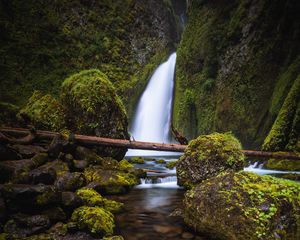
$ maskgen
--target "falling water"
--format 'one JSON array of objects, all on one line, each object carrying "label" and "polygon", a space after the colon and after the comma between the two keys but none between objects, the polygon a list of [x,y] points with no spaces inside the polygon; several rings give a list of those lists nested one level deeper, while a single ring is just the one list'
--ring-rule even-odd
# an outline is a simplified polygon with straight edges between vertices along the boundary
[{"label": "falling water", "polygon": [[[171,114],[174,79],[174,74],[176,59],[176,53],[172,53],[166,62],[163,63],[156,69],[139,101],[130,133],[135,140],[153,142],[168,143],[171,141],[170,134],[170,128]],[[156,155],[155,151],[135,150],[129,150],[126,156],[145,156]],[[173,153],[164,153],[160,152],[159,155],[169,155]]]}]

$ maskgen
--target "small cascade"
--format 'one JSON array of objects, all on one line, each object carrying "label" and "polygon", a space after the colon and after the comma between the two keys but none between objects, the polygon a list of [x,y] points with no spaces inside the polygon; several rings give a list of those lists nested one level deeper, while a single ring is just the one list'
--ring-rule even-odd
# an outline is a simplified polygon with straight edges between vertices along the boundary
[{"label": "small cascade", "polygon": [[[174,75],[176,60],[176,53],[172,53],[166,62],[163,63],[156,69],[139,101],[134,118],[132,126],[130,131],[133,138],[138,141],[144,141],[166,143],[171,143],[170,127],[172,107],[172,102],[174,82]],[[155,151],[135,150],[129,150],[126,155],[129,156],[150,156],[157,155]],[[159,155],[173,155],[175,154],[164,152],[166,153],[159,152]]]},{"label": "small cascade", "polygon": [[177,184],[177,177],[175,176],[167,176],[169,177],[158,178],[154,179],[150,178],[141,179],[141,184],[136,187],[137,188],[179,188],[179,186]]}]

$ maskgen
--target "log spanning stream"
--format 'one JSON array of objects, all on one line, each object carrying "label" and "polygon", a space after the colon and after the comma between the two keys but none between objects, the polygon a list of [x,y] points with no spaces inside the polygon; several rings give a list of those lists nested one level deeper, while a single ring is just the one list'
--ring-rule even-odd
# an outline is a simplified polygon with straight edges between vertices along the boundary
[{"label": "log spanning stream", "polygon": [[[119,139],[115,139],[99,137],[82,135],[74,134],[74,140],[81,144],[90,145],[100,145],[114,147],[124,147],[130,149],[138,149],[149,150],[162,151],[179,152],[183,152],[188,145],[172,144],[168,144],[152,142],[133,141],[129,140]],[[272,152],[261,151],[251,150],[241,150],[246,156],[255,157],[270,158],[285,159],[289,159],[300,160],[300,156],[287,152],[276,153]],[[21,136],[24,136],[29,133],[28,129],[21,128],[17,128],[1,127],[0,132],[10,134]],[[51,140],[60,133],[54,132],[37,130],[35,134],[36,138],[43,140]]]}]

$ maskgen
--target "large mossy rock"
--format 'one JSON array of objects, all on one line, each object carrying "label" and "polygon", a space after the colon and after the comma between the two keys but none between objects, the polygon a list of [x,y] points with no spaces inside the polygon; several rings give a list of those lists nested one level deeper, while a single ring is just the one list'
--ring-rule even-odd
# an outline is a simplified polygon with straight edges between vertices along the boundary
[{"label": "large mossy rock", "polygon": [[196,139],[191,141],[186,149],[185,148],[184,154],[179,160],[176,165],[177,169],[178,184],[185,187],[189,188],[198,183],[209,178],[217,175],[221,172],[230,169],[237,171],[243,169],[244,163],[244,156],[241,152],[241,143],[230,133],[221,134],[219,133],[212,133],[214,134],[200,136]]},{"label": "large mossy rock", "polygon": [[44,95],[39,91],[34,91],[33,95],[29,99],[27,104],[24,108],[20,110],[20,115],[26,123],[28,121],[33,124],[39,129],[53,130],[56,131],[62,129],[65,125],[65,112],[63,106],[54,98],[50,94]]},{"label": "large mossy rock", "polygon": [[265,162],[264,167],[264,168],[269,169],[275,170],[292,171],[300,171],[300,161],[295,160],[291,159],[269,159]]},{"label": "large mossy rock", "polygon": [[[61,100],[66,106],[69,120],[68,124],[70,129],[75,132],[90,135],[94,135],[104,137],[123,139],[130,139],[127,130],[127,118],[125,109],[120,99],[117,95],[114,87],[105,74],[104,74],[98,70],[93,69],[91,70],[85,70],[71,76],[63,82],[61,92]],[[115,149],[106,147],[98,150],[103,155],[110,156],[121,160],[126,152],[126,149]]]},{"label": "large mossy rock", "polygon": [[73,213],[71,219],[74,222],[76,222],[78,228],[81,229],[86,229],[90,231],[91,233],[103,236],[104,235],[112,235],[114,227],[115,227],[113,215],[108,211],[100,207],[93,207],[84,206],[77,208]]},{"label": "large mossy rock", "polygon": [[199,232],[204,232],[218,239],[227,240],[256,240],[261,239],[265,240],[282,239],[293,240],[300,239],[300,184],[295,182],[275,178],[268,176],[260,176],[253,173],[241,172],[235,173],[231,171],[221,174],[202,183],[186,193],[184,201],[184,209],[183,213],[185,223],[194,229]]}]

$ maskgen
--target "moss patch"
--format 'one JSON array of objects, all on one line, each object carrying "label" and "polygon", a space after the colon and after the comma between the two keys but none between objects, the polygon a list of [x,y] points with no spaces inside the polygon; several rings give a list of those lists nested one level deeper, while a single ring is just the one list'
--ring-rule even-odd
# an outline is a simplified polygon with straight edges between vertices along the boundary
[{"label": "moss patch", "polygon": [[100,207],[94,207],[82,206],[82,207],[75,209],[75,210],[72,215],[71,220],[74,222],[76,222],[79,229],[86,229],[90,231],[91,233],[101,235],[99,236],[107,235],[111,235],[113,234],[113,230],[115,226],[113,216],[111,213]]},{"label": "moss patch", "polygon": [[277,170],[296,171],[300,171],[300,161],[296,160],[288,159],[268,159],[264,165],[264,168],[269,169]]}]

